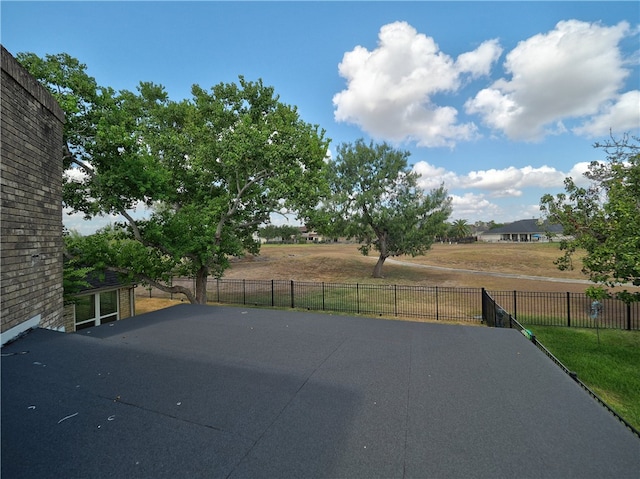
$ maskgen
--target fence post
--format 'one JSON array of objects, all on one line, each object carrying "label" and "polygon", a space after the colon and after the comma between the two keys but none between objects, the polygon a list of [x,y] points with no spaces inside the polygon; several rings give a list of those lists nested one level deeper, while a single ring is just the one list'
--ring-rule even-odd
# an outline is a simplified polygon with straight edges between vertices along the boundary
[{"label": "fence post", "polygon": [[357,314],[361,313],[360,312],[359,303],[359,285],[360,284],[356,283],[356,290],[357,310]]},{"label": "fence post", "polygon": [[398,285],[394,284],[394,310],[395,316],[398,316],[397,299],[397,286]]},{"label": "fence post", "polygon": [[570,298],[570,292],[568,292],[566,293],[567,297],[567,327],[571,327],[571,317]]},{"label": "fence post", "polygon": [[631,330],[631,303],[629,302],[626,303],[627,315],[627,330]]},{"label": "fence post", "polygon": [[483,286],[481,289],[481,303],[482,315],[482,319],[485,323],[487,320],[486,310],[485,303],[485,289]]},{"label": "fence post", "polygon": [[517,320],[517,290],[514,290],[513,295],[513,318]]},{"label": "fence post", "polygon": [[217,302],[220,303],[220,290],[219,286],[220,280],[219,278],[216,278],[216,286],[217,298]]},{"label": "fence post", "polygon": [[438,288],[439,287],[435,286],[435,291],[436,309],[436,319],[438,322],[439,318],[439,313]]},{"label": "fence post", "polygon": [[273,307],[275,306],[274,295],[274,281],[272,278],[271,283],[271,306]]},{"label": "fence post", "polygon": [[292,279],[290,282],[290,287],[291,303],[291,307],[293,310],[295,306],[294,297],[294,282]]},{"label": "fence post", "polygon": [[244,279],[242,280],[243,288],[243,305],[246,304],[246,280]]},{"label": "fence post", "polygon": [[325,284],[326,283],[322,282],[322,309],[324,312],[325,308]]}]

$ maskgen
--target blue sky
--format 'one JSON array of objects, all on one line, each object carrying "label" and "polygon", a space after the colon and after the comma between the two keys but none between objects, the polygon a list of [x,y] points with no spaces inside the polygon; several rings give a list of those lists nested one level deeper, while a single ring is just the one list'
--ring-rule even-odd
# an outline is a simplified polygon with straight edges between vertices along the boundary
[{"label": "blue sky", "polygon": [[[303,119],[326,129],[334,153],[338,144],[362,139],[388,142],[411,153],[410,162],[422,176],[421,184],[426,190],[444,183],[453,199],[453,219],[509,221],[539,216],[539,198],[545,193],[561,192],[564,176],[580,178],[588,162],[605,158],[592,144],[624,131],[640,135],[640,5],[634,2],[88,2],[1,2],[1,43],[12,53],[31,51],[39,55],[66,52],[84,62],[99,84],[133,91],[140,80],[163,84],[174,101],[189,97],[192,83],[207,88],[221,82],[236,82],[239,75],[273,86],[283,102],[297,106]],[[76,216],[67,216],[64,224],[85,233],[92,229]]]}]

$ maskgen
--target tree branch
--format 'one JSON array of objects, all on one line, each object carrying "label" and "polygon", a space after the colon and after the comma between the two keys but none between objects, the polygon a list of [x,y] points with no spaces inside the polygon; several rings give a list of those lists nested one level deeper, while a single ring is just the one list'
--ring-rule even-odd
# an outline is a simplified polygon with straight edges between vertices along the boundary
[{"label": "tree branch", "polygon": [[76,157],[70,150],[68,144],[65,144],[64,147],[63,159],[68,159],[72,164],[76,164],[78,166],[89,176],[93,178],[95,177],[95,171],[86,163]]},{"label": "tree branch", "polygon": [[218,244],[222,234],[222,229],[227,220],[235,214],[242,198],[245,192],[253,185],[264,178],[267,174],[267,170],[262,170],[256,174],[254,178],[248,181],[243,187],[236,181],[238,191],[235,198],[232,201],[229,208],[225,214],[223,214],[216,228],[215,239]]},{"label": "tree branch", "polygon": [[132,229],[135,239],[144,245],[148,246],[143,240],[137,224],[131,215],[123,208],[119,208],[119,212],[127,221]]},{"label": "tree branch", "polygon": [[[148,284],[166,293],[179,294],[184,294],[191,303],[195,303],[195,296],[192,291],[185,287],[179,285],[169,286],[154,279],[144,274],[136,274],[136,279]],[[128,274],[132,273],[128,269],[108,266],[104,269],[122,274]]]}]

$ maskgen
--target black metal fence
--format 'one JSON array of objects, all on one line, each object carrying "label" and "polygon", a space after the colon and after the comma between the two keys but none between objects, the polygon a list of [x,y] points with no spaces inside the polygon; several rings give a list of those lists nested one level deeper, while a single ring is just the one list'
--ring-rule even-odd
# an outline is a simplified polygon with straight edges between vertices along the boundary
[{"label": "black metal fence", "polygon": [[296,308],[312,311],[326,311],[391,317],[418,318],[436,320],[481,321],[480,289],[474,288],[455,288],[337,283],[304,282],[280,280],[216,280],[208,295],[209,301],[228,304],[239,304],[255,306]]},{"label": "black metal fence", "polygon": [[502,308],[510,313],[512,317],[523,324],[532,325],[557,326],[588,328],[600,327],[605,328],[633,330],[640,330],[640,303],[625,303],[616,299],[609,299],[601,300],[597,306],[585,293],[500,291],[488,292]]},{"label": "black metal fence", "polygon": [[[491,326],[505,325],[509,315],[523,324],[590,328],[597,326],[607,328],[640,330],[640,304],[636,303],[630,305],[614,299],[602,301],[597,318],[592,317],[592,301],[583,293],[530,292],[512,291],[488,291],[491,301],[485,297],[486,290],[479,288],[464,288],[398,285],[306,282],[283,280],[251,280],[220,279],[208,281],[208,298],[210,302],[266,307],[289,308],[414,319],[478,322],[484,321]],[[171,296],[156,289],[147,289],[149,296],[166,297]],[[173,283],[193,287],[193,280],[176,278]],[[139,294],[147,294],[140,287]]]}]

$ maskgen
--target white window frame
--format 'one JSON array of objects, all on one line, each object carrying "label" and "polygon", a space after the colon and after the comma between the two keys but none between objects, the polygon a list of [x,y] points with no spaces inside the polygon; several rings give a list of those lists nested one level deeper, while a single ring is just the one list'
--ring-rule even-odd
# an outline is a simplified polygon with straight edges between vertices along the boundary
[{"label": "white window frame", "polygon": [[[115,321],[120,320],[120,289],[115,290],[98,291],[82,296],[85,297],[93,297],[94,305],[94,317],[78,322],[76,315],[76,309],[74,304],[74,330],[82,329],[82,326],[87,327],[98,326],[105,323],[104,319],[115,317]],[[116,311],[105,314],[101,314],[100,307],[100,295],[106,293],[112,293],[116,292]],[[110,320],[105,322],[111,322]]]}]

